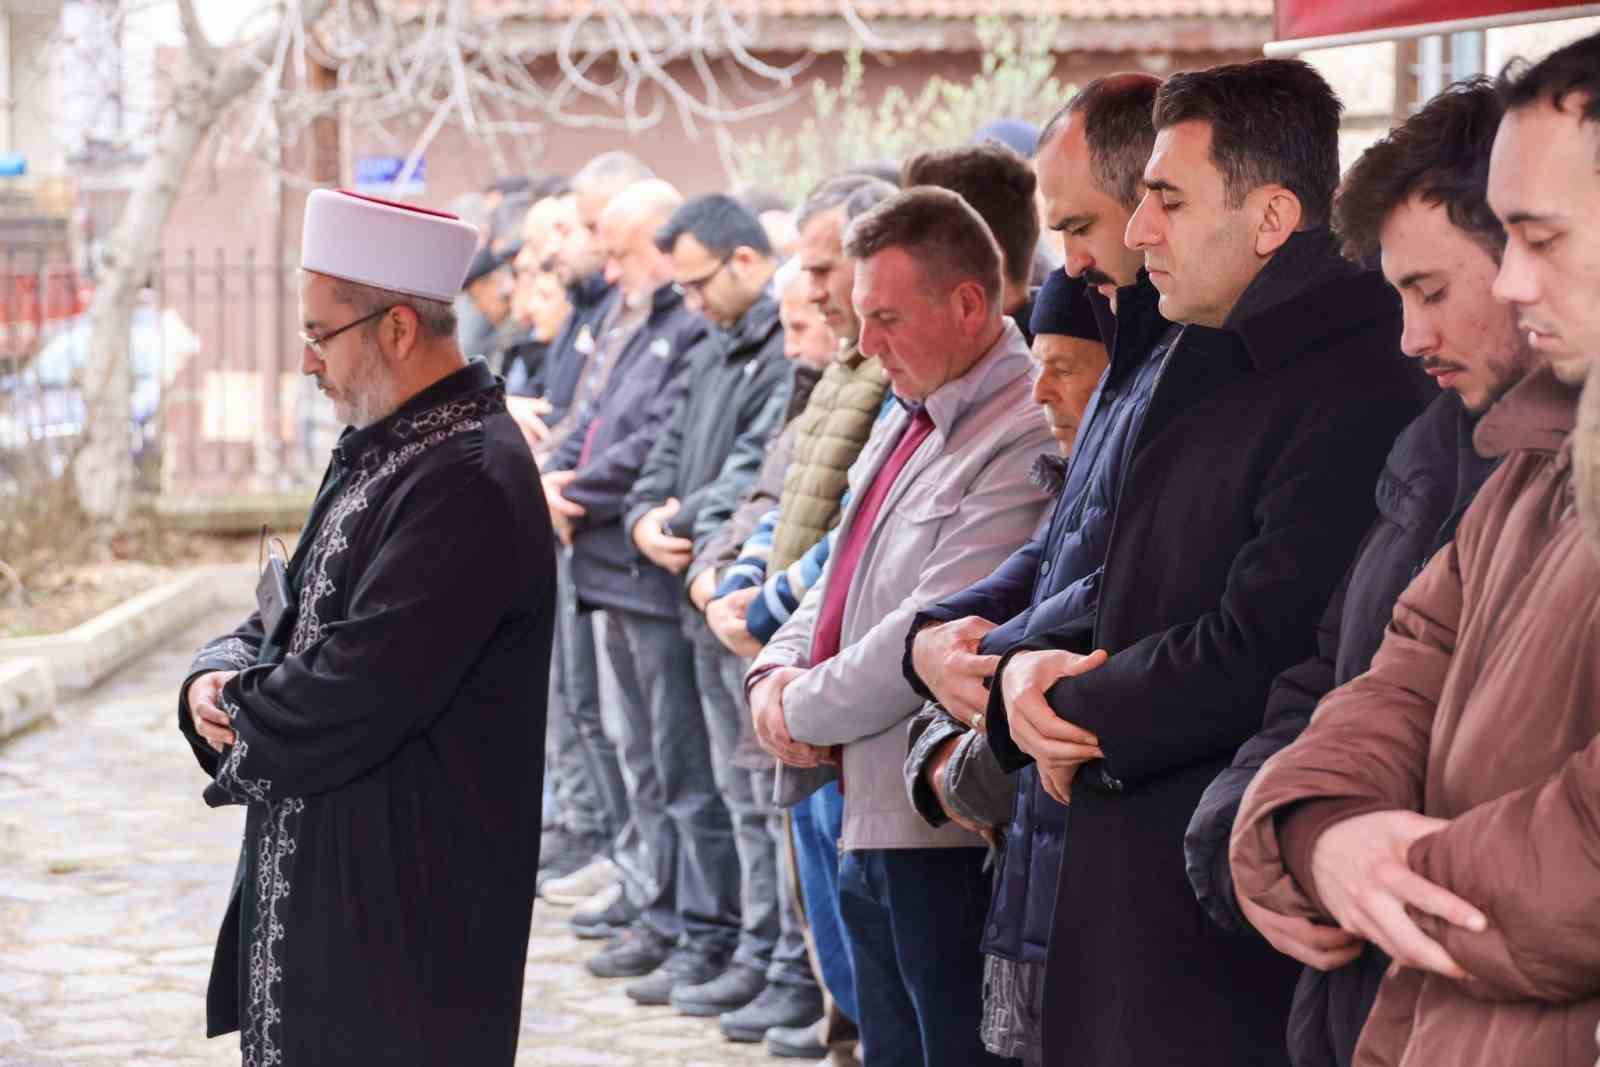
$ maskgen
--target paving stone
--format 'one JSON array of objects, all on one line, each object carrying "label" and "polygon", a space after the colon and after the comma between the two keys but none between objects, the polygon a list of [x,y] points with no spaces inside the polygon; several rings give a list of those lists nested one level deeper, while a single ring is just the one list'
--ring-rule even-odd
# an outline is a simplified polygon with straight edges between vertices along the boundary
[{"label": "paving stone", "polygon": [[[238,855],[243,809],[208,809],[199,798],[204,779],[173,727],[174,690],[195,647],[236,623],[250,601],[244,589],[238,603],[109,678],[100,689],[62,702],[55,720],[0,746],[0,1067],[155,1067],[238,1067],[238,1036],[205,1039],[203,1014],[213,947]],[[565,926],[570,910],[537,903],[530,938],[518,1067],[716,1067],[773,1063],[758,1046],[726,1043],[711,1020],[680,1017],[669,1009],[641,1009],[624,996],[624,982],[594,979],[582,964],[599,946],[572,938]]]}]

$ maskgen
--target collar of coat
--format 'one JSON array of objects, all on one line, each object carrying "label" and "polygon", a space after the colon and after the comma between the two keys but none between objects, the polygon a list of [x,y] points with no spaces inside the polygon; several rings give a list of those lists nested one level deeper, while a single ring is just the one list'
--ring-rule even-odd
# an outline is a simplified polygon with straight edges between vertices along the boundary
[{"label": "collar of coat", "polygon": [[612,293],[614,287],[606,281],[602,272],[595,272],[573,282],[569,287],[569,294],[575,306],[582,307],[590,307],[600,302]]},{"label": "collar of coat", "polygon": [[414,443],[430,433],[468,417],[480,417],[505,408],[504,391],[485,361],[475,357],[463,367],[415,394],[389,416],[361,429],[346,429],[333,449],[334,462],[342,466],[360,466],[374,461],[387,451]]},{"label": "collar of coat", "polygon": [[730,359],[751,355],[762,349],[776,332],[781,330],[778,306],[768,291],[763,291],[754,302],[728,330],[717,329],[713,332],[722,340],[724,357]]},{"label": "collar of coat", "polygon": [[1508,391],[1479,420],[1473,436],[1474,445],[1479,454],[1486,457],[1498,457],[1514,451],[1534,451],[1554,454],[1560,452],[1576,423],[1580,387],[1562,383],[1547,366],[1541,366]]},{"label": "collar of coat", "polygon": [[1032,361],[1028,347],[1014,322],[1003,318],[1003,328],[997,340],[964,375],[941,386],[926,398],[924,405],[937,430],[947,441],[963,415],[1020,376],[1032,375]]},{"label": "collar of coat", "polygon": [[[1397,295],[1378,272],[1361,269],[1340,256],[1335,239],[1327,228],[1296,232],[1266,264],[1236,302],[1220,332],[1231,334],[1240,341],[1252,367],[1259,372],[1273,371],[1346,336],[1374,330],[1385,317],[1394,319],[1397,339],[1400,309]],[[1186,333],[1200,333],[1201,329],[1191,326]]]}]

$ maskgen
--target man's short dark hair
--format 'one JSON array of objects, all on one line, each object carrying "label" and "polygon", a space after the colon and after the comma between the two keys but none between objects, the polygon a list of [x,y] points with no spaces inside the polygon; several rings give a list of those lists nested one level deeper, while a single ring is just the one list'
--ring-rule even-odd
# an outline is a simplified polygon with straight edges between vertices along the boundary
[{"label": "man's short dark hair", "polygon": [[1339,180],[1338,136],[1341,102],[1322,76],[1304,60],[1276,57],[1172,75],[1158,91],[1152,113],[1156,132],[1187,121],[1204,121],[1211,129],[1210,157],[1224,177],[1227,206],[1237,210],[1250,192],[1265,185],[1278,184],[1293,192],[1301,203],[1303,228],[1326,227],[1330,218],[1332,197]]},{"label": "man's short dark hair", "polygon": [[1600,32],[1569,44],[1531,65],[1520,59],[1514,60],[1505,67],[1497,82],[1507,111],[1519,111],[1543,101],[1559,111],[1569,96],[1580,95],[1584,97],[1579,114],[1580,122],[1600,124]]},{"label": "man's short dark hair", "polygon": [[992,308],[999,310],[1002,287],[1002,254],[989,229],[977,212],[958,194],[937,187],[921,186],[899,192],[855,220],[844,235],[844,254],[859,261],[889,249],[902,249],[916,261],[927,283],[944,295],[963,281],[976,281],[983,289]]},{"label": "man's short dark hair", "polygon": [[1117,73],[1092,80],[1052,117],[1039,136],[1040,152],[1059,135],[1072,117],[1081,114],[1090,161],[1091,173],[1096,189],[1131,210],[1136,207],[1143,195],[1142,175],[1152,150],[1155,134],[1151,111],[1161,79],[1142,73]]},{"label": "man's short dark hair", "polygon": [[1005,273],[1011,282],[1024,286],[1028,280],[1032,256],[1039,238],[1039,219],[1034,197],[1037,181],[1032,166],[1012,149],[995,140],[979,144],[932,150],[914,155],[903,164],[901,186],[930,185],[950,190],[961,196],[985,221],[1004,255]]},{"label": "man's short dark hair", "polygon": [[527,176],[519,175],[512,175],[499,178],[489,183],[482,191],[486,194],[493,194],[497,193],[503,196],[509,196],[529,192],[533,180]]},{"label": "man's short dark hair", "polygon": [[1342,241],[1346,258],[1370,264],[1380,253],[1379,234],[1394,210],[1413,195],[1444,208],[1450,221],[1498,261],[1505,247],[1505,231],[1487,203],[1486,192],[1490,152],[1505,107],[1493,83],[1482,76],[1452,85],[1362,154],[1347,172],[1333,202],[1333,227]]},{"label": "man's short dark hair", "polygon": [[764,256],[772,255],[772,246],[758,218],[748,209],[733,197],[718,192],[693,198],[680,205],[655,234],[655,245],[663,252],[670,254],[682,235],[691,235],[710,253],[717,256],[730,256],[738,247],[748,247]]}]

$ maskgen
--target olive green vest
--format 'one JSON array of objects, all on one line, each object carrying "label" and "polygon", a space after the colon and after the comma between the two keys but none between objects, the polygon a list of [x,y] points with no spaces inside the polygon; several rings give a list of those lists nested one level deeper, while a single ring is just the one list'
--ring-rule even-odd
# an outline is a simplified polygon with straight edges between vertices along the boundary
[{"label": "olive green vest", "polygon": [[774,575],[802,556],[838,522],[847,473],[865,443],[876,420],[888,382],[877,358],[862,356],[853,343],[843,347],[834,361],[828,365],[798,420],[792,457],[786,472],[767,572]]}]

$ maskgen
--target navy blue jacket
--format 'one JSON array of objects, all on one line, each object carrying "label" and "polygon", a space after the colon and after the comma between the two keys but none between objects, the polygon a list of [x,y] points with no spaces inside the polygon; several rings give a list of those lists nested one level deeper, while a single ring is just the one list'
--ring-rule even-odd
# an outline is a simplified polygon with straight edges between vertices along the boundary
[{"label": "navy blue jacket", "polygon": [[691,353],[706,335],[705,321],[686,307],[681,294],[670,282],[653,293],[650,315],[621,350],[603,391],[588,404],[566,445],[551,459],[550,470],[575,469],[576,477],[563,491],[563,496],[588,510],[576,524],[572,546],[572,572],[580,609],[617,608],[669,619],[677,618],[682,583],[660,568],[642,566],[623,529],[625,501],[658,439],[666,432],[687,394]]},{"label": "navy blue jacket", "polygon": [[559,333],[551,343],[528,388],[529,395],[540,396],[552,405],[552,410],[543,418],[547,425],[553,426],[566,416],[571,407],[589,355],[598,337],[602,323],[618,296],[616,288],[606,282],[601,274],[596,273],[574,282],[568,289],[571,310]]},{"label": "navy blue jacket", "polygon": [[[1262,730],[1240,748],[1232,763],[1208,786],[1190,823],[1184,844],[1190,881],[1203,908],[1224,928],[1247,933],[1250,929],[1236,902],[1228,858],[1229,839],[1243,794],[1265,761],[1300,736],[1322,696],[1367,670],[1383,638],[1398,596],[1440,548],[1453,539],[1458,521],[1498,461],[1481,458],[1471,446],[1472,422],[1455,393],[1444,393],[1399,436],[1389,454],[1375,494],[1379,516],[1323,616],[1317,636],[1317,654],[1279,675],[1270,691]],[[1289,1024],[1289,1050],[1295,1067],[1350,1067],[1356,1042],[1390,960],[1370,943],[1360,958],[1330,973],[1306,967],[1296,988]]]},{"label": "navy blue jacket", "polygon": [[[1086,407],[1069,460],[1065,480],[1048,524],[986,579],[920,613],[909,633],[905,666],[907,680],[923,697],[932,698],[911,667],[910,643],[921,626],[975,615],[997,624],[979,646],[983,654],[1000,654],[1022,641],[1045,633],[1080,632],[1085,643],[1092,632],[1101,572],[1126,459],[1153,390],[1167,346],[1178,331],[1156,311],[1157,293],[1142,273],[1137,284],[1119,290],[1115,323],[1103,322],[1110,360],[1108,368]],[[1066,809],[1045,793],[1031,764],[1018,774],[1015,804],[982,945],[984,952],[1023,962],[1043,963],[1048,944],[1067,817]],[[1101,315],[1110,315],[1097,293],[1093,295]]]}]

